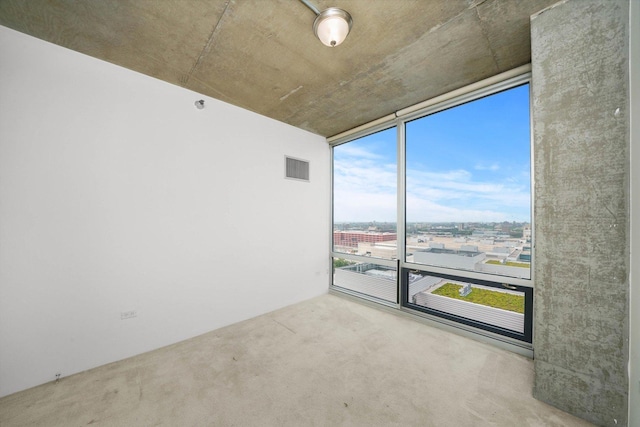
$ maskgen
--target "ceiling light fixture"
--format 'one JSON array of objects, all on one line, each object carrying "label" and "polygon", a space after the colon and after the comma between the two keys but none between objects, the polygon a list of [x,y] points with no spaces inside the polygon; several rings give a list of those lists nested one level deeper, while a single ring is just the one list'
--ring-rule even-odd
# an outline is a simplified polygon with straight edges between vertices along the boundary
[{"label": "ceiling light fixture", "polygon": [[353,21],[349,13],[341,9],[335,7],[331,7],[321,12],[312,4],[307,0],[299,0],[316,14],[316,18],[313,24],[314,33],[323,44],[330,47],[334,47],[340,45],[345,39],[349,33],[353,23]]}]

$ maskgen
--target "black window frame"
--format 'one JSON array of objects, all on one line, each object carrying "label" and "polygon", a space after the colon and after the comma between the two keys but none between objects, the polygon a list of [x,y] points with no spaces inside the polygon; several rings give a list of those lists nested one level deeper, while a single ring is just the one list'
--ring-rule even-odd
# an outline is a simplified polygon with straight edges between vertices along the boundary
[{"label": "black window frame", "polygon": [[[419,270],[403,267],[400,272],[400,299],[402,306],[423,313],[441,318],[475,328],[531,344],[533,335],[533,288],[526,286],[516,285],[447,274],[436,273],[426,270]],[[462,281],[468,283],[475,284],[498,289],[508,289],[524,293],[524,332],[522,333],[487,323],[412,303],[409,299],[409,283],[408,276],[410,272],[416,272],[425,273],[432,276],[453,281]]]}]

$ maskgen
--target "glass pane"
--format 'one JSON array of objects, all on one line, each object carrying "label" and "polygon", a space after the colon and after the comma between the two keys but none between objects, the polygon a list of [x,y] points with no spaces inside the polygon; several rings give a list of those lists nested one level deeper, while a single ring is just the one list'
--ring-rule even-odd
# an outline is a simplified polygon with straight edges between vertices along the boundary
[{"label": "glass pane", "polygon": [[408,299],[409,303],[441,312],[524,334],[524,325],[525,295],[522,291],[492,287],[470,283],[460,280],[447,279],[423,273],[410,272],[409,277],[409,286]]},{"label": "glass pane", "polygon": [[430,115],[410,122],[406,124],[406,210],[407,220],[406,261],[422,264],[522,278],[530,278],[531,246],[530,146],[529,85],[526,84]]},{"label": "glass pane", "polygon": [[333,280],[334,286],[340,287],[394,303],[397,303],[397,272],[395,268],[389,267],[367,262],[355,262],[339,258],[334,258],[333,262],[334,270],[334,276]]},{"label": "glass pane", "polygon": [[397,236],[396,232],[397,198],[396,127],[395,127],[337,146],[333,148],[334,166],[333,186],[334,220],[333,247],[335,252],[358,254],[376,258],[397,259]]}]

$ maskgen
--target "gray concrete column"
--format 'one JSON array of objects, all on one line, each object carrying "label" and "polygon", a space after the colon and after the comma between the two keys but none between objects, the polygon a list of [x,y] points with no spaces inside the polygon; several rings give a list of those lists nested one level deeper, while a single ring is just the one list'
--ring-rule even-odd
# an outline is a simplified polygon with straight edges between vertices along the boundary
[{"label": "gray concrete column", "polygon": [[630,120],[631,180],[630,190],[631,196],[631,248],[630,297],[630,362],[629,426],[640,426],[640,262],[633,262],[633,259],[640,260],[640,125],[640,1],[635,0],[630,3],[630,76],[636,76],[630,78],[630,99],[631,109]]},{"label": "gray concrete column", "polygon": [[535,188],[534,216],[535,220],[535,283],[534,328],[535,378],[534,395],[541,400],[600,425],[627,426],[628,406],[629,303],[629,68],[629,0],[567,0],[559,3],[534,16],[531,21],[534,164]]}]

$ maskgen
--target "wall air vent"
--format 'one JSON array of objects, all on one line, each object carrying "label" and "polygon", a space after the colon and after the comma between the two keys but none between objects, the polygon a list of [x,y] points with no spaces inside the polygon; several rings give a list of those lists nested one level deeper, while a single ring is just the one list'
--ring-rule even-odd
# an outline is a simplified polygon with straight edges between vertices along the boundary
[{"label": "wall air vent", "polygon": [[285,156],[285,178],[300,180],[304,181],[309,182],[309,162],[307,161]]}]

